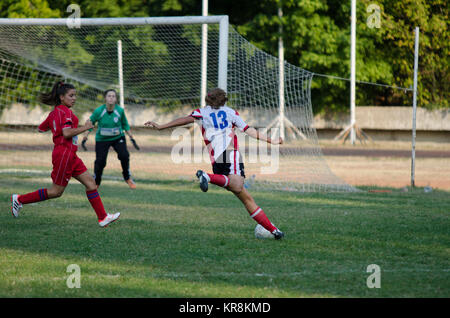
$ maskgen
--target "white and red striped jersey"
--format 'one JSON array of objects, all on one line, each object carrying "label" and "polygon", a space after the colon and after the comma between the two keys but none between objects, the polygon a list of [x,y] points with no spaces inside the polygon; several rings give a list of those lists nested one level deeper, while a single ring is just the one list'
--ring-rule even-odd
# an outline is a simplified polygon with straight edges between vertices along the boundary
[{"label": "white and red striped jersey", "polygon": [[227,106],[222,106],[218,109],[208,106],[194,110],[190,116],[196,118],[202,129],[202,133],[204,140],[209,152],[212,163],[230,146],[232,146],[234,150],[238,150],[238,141],[234,129],[236,127],[242,131],[246,131],[249,127],[241,117],[238,112]]}]

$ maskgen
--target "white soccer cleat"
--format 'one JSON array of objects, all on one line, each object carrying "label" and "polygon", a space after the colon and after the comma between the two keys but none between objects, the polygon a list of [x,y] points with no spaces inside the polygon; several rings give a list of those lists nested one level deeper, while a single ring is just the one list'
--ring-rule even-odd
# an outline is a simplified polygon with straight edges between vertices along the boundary
[{"label": "white soccer cleat", "polygon": [[20,210],[23,206],[18,200],[19,195],[17,194],[13,194],[11,197],[11,212],[13,216],[17,218],[19,216],[19,212]]},{"label": "white soccer cleat", "polygon": [[112,214],[107,214],[107,216],[101,221],[99,221],[99,226],[102,227],[106,227],[110,224],[115,221],[120,217],[120,213],[116,213]]},{"label": "white soccer cleat", "polygon": [[197,178],[198,178],[200,183],[200,187],[203,192],[207,192],[208,190],[208,184],[210,180],[209,176],[203,171],[202,170],[198,170],[196,174]]}]

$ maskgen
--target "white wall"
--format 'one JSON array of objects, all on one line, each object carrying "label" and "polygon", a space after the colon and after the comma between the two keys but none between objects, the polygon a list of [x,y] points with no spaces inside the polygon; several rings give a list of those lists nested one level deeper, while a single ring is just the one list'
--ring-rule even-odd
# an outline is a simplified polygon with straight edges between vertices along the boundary
[{"label": "white wall", "polygon": [[[359,128],[366,129],[389,130],[411,130],[412,124],[412,107],[378,107],[367,106],[363,107],[356,107],[356,121]],[[0,124],[19,125],[38,125],[48,114],[50,110],[44,110],[39,107],[30,108],[23,104],[15,104],[14,106],[3,111],[0,118]],[[154,107],[149,108],[135,108],[126,110],[127,117],[131,126],[142,126],[147,120],[154,120],[160,122],[167,122],[177,117],[186,116],[190,114],[193,108],[187,107],[173,112],[167,113],[160,111]],[[416,126],[417,130],[442,131],[450,131],[450,110],[438,110],[430,111],[423,108],[417,108],[417,121]],[[314,125],[316,129],[340,129],[347,126],[350,118],[348,114],[338,114],[331,116],[315,116],[314,121]],[[260,126],[266,125],[271,121],[272,117],[265,114],[258,118],[251,117],[245,110],[240,112],[241,116],[251,125]],[[91,113],[78,114],[74,108],[75,113],[80,117],[80,123],[84,123]]]}]

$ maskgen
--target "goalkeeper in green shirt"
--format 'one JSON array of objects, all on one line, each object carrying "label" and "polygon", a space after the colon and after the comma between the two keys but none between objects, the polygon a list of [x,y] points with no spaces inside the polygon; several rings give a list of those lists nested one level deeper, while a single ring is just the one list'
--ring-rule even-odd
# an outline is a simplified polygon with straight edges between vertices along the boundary
[{"label": "goalkeeper in green shirt", "polygon": [[[116,104],[117,100],[117,94],[115,90],[110,89],[104,92],[105,104],[95,109],[90,118],[92,124],[98,123],[98,128],[96,134],[96,145],[95,143],[96,159],[94,165],[94,177],[98,188],[101,182],[103,171],[106,165],[109,148],[112,146],[116,152],[121,163],[123,177],[130,188],[135,189],[136,185],[131,176],[129,168],[129,160],[130,156],[127,149],[125,136],[124,132],[127,133],[135,148],[140,150],[130,131],[130,128],[123,108]],[[82,143],[83,150],[87,150],[85,144],[92,129],[85,134]]]}]

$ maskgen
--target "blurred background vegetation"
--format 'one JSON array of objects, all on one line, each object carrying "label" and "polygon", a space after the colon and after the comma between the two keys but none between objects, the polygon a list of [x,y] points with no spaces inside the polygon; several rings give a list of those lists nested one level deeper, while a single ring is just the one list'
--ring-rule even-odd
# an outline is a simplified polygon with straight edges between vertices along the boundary
[{"label": "blurred background vegetation", "polygon": [[[450,77],[449,72],[450,45],[448,29],[448,2],[444,0],[357,0],[357,80],[410,88],[413,83],[414,27],[420,26],[420,46],[418,88],[418,106],[430,109],[449,108]],[[230,22],[242,36],[261,49],[275,56],[278,50],[279,24],[283,24],[283,34],[286,62],[317,73],[349,78],[350,34],[350,1],[334,0],[210,0],[209,5],[209,15],[229,15]],[[81,7],[81,17],[144,17],[201,15],[201,0],[28,0],[0,0],[0,18],[49,18],[68,17],[67,7],[73,2]],[[349,82],[326,77],[314,77],[312,88],[312,103],[314,113],[330,113],[347,110],[349,102]],[[406,106],[412,104],[412,93],[407,91],[365,84],[358,84],[356,105]],[[377,4],[381,10],[380,28],[368,28],[367,21],[371,13],[366,10],[370,4]],[[283,19],[277,17],[277,8],[280,4],[283,9]]]}]

